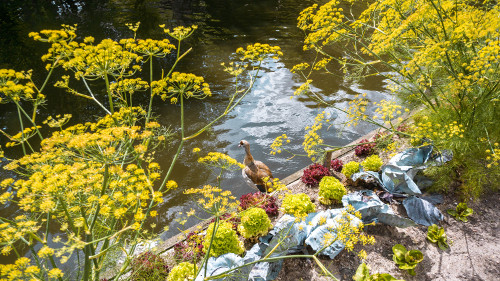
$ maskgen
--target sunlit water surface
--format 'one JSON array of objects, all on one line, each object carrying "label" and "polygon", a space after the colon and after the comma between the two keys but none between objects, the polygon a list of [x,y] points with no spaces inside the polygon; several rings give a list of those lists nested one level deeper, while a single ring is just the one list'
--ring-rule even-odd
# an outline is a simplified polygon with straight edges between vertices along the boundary
[{"label": "sunlit water surface", "polygon": [[[197,156],[190,153],[194,147],[202,148],[202,154],[211,151],[225,152],[242,162],[245,152],[236,145],[242,138],[250,142],[253,156],[269,165],[275,177],[283,178],[311,163],[307,158],[297,157],[287,160],[291,155],[284,154],[270,156],[270,145],[277,136],[286,133],[291,140],[288,149],[297,153],[304,153],[301,146],[305,127],[312,124],[316,115],[324,109],[317,106],[311,100],[304,97],[290,99],[295,89],[303,82],[299,76],[290,72],[293,65],[305,61],[311,61],[312,55],[302,51],[303,34],[296,26],[296,19],[301,11],[315,1],[276,0],[162,1],[60,1],[34,4],[30,1],[10,1],[0,4],[0,68],[13,68],[17,70],[34,69],[40,82],[45,74],[40,58],[46,50],[47,45],[33,42],[27,36],[29,32],[49,28],[57,28],[61,24],[78,24],[78,34],[85,36],[92,35],[98,40],[106,38],[118,39],[132,36],[124,24],[141,21],[138,37],[161,39],[164,35],[158,24],[170,26],[197,24],[199,29],[183,48],[193,47],[193,51],[181,64],[177,70],[204,76],[211,86],[214,97],[201,100],[188,101],[186,105],[186,120],[187,134],[196,132],[225,109],[227,98],[232,90],[231,78],[223,72],[220,63],[229,61],[237,47],[257,42],[279,45],[285,54],[278,62],[266,61],[253,88],[238,107],[207,132],[187,143],[175,168],[172,179],[178,182],[180,187],[166,195],[158,210],[159,216],[153,220],[159,232],[166,226],[170,227],[169,231],[162,233],[161,238],[167,238],[198,222],[192,218],[184,227],[176,223],[175,219],[181,217],[180,213],[196,207],[192,199],[181,192],[187,188],[215,184],[214,176],[203,166],[196,162]],[[337,106],[344,107],[356,94],[367,93],[370,100],[378,101],[384,98],[384,83],[378,77],[360,84],[344,83],[340,71],[334,69],[340,76],[314,76],[315,91],[330,101],[337,101]],[[62,113],[73,113],[73,123],[91,121],[104,114],[95,105],[52,88],[48,88],[48,104],[40,112],[40,119]],[[374,128],[364,124],[353,129],[333,126],[323,132],[326,144],[343,145]],[[160,123],[171,126],[179,134],[179,106],[163,102],[157,99],[153,107]],[[224,175],[223,188],[231,190],[236,197],[252,191],[244,182],[239,171]],[[18,127],[15,108],[8,105],[0,105],[0,128],[13,133]],[[178,142],[174,141],[172,145],[156,154],[157,160],[164,169],[168,168]],[[172,63],[172,57],[159,62],[155,71],[157,76]],[[0,212],[2,216],[12,216],[16,210],[14,206],[4,206]],[[7,157],[14,158],[20,156],[20,151],[7,151]],[[345,121],[345,117],[339,113],[337,122]],[[148,99],[138,98],[139,103],[146,104]],[[8,176],[5,171],[0,171],[2,177]],[[328,110],[334,117],[337,112]]]}]

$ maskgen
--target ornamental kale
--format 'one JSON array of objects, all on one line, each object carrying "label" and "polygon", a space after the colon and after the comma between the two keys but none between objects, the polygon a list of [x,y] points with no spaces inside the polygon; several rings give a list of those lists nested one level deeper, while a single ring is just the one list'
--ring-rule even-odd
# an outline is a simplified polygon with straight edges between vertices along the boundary
[{"label": "ornamental kale", "polygon": [[361,162],[361,166],[363,167],[365,171],[373,171],[378,172],[383,164],[383,162],[381,158],[377,155],[373,155],[368,157],[363,161]]},{"label": "ornamental kale", "polygon": [[322,178],[319,185],[319,201],[324,204],[327,205],[331,204],[335,202],[341,202],[343,196],[347,194],[346,188],[344,186],[338,179],[332,176],[327,176]]},{"label": "ornamental kale", "polygon": [[345,175],[347,179],[350,179],[352,175],[360,171],[360,165],[359,163],[354,161],[350,161],[345,165],[344,166],[341,173]]},{"label": "ornamental kale", "polygon": [[[178,281],[193,280],[195,274],[194,269],[195,269],[194,265],[188,262],[183,262],[173,267],[173,268],[171,272],[168,276],[167,281]],[[159,279],[150,279],[153,280],[161,280]]]},{"label": "ornamental kale", "polygon": [[206,232],[203,249],[205,252],[210,251],[209,255],[213,257],[217,257],[223,254],[230,253],[234,253],[238,255],[242,254],[244,251],[243,243],[239,240],[236,231],[232,229],[232,224],[224,221],[220,221],[214,237],[212,243],[211,243],[213,231],[214,231],[215,223],[211,223],[207,229]]},{"label": "ornamental kale", "polygon": [[272,227],[271,221],[266,213],[263,209],[254,207],[249,209],[245,211],[241,214],[241,222],[238,228],[238,230],[244,238],[249,238],[262,236],[267,234]]},{"label": "ornamental kale", "polygon": [[283,200],[281,208],[282,208],[284,213],[293,215],[298,218],[305,217],[307,214],[315,211],[315,204],[312,203],[308,195],[304,193],[298,193],[296,194],[287,194]]}]

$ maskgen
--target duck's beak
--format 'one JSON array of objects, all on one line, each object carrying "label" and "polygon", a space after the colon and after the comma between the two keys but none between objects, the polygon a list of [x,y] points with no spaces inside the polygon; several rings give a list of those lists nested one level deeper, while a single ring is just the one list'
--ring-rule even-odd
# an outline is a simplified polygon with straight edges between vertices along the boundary
[{"label": "duck's beak", "polygon": [[241,147],[243,145],[240,143],[239,142],[238,147]]}]

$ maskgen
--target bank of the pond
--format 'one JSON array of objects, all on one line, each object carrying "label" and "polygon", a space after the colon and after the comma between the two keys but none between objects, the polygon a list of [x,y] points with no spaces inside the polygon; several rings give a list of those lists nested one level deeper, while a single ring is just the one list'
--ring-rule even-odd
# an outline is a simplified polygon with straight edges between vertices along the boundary
[{"label": "bank of the pond", "polygon": [[[197,224],[187,229],[181,233],[166,240],[160,243],[156,247],[155,251],[161,253],[166,251],[172,248],[175,244],[184,239],[185,235],[184,233],[189,233],[196,230],[202,229],[206,229],[210,223],[211,218]],[[369,133],[357,139],[346,145],[347,146],[331,153],[325,162],[326,163],[334,159],[341,158],[353,152],[355,147],[353,146],[359,142],[364,139],[369,139],[373,137],[379,130],[374,130]],[[298,193],[296,186],[300,183],[300,179],[304,170],[308,167],[304,167],[281,180],[284,185],[294,193]]]},{"label": "bank of the pond", "polygon": [[[496,217],[497,207],[500,203],[500,197],[497,192],[470,204],[474,210],[474,214],[467,223],[457,221],[447,214],[446,210],[456,208],[457,200],[453,195],[445,195],[442,203],[435,206],[445,215],[441,225],[445,230],[451,246],[448,250],[443,251],[426,239],[428,227],[420,225],[404,228],[399,228],[379,223],[366,226],[364,232],[375,237],[376,241],[374,245],[363,246],[367,253],[367,258],[363,261],[371,267],[371,274],[378,273],[388,273],[397,278],[409,281],[426,280],[495,280],[500,274],[500,262],[494,258],[500,249],[500,226]],[[332,280],[323,275],[320,268],[310,259],[298,258],[285,260],[277,280],[281,281],[296,280]],[[343,250],[335,259],[321,258],[321,262],[340,280],[351,280],[361,262],[355,253],[361,249],[358,245],[354,252]],[[392,247],[396,244],[401,244],[410,249],[420,250],[424,255],[424,260],[415,268],[416,276],[411,276],[405,271],[399,269],[392,259]],[[301,177],[306,167],[281,180],[292,193],[306,193],[317,206],[317,211],[325,210],[332,207],[342,207],[342,205],[326,206],[319,203],[318,196],[318,187],[309,187],[301,181]],[[345,163],[349,161],[361,162],[365,157],[357,157],[354,152],[356,144],[365,139],[371,139],[381,131],[375,130],[350,143],[345,147],[329,154],[325,164],[334,159],[340,159]],[[150,250],[163,255],[173,264],[173,246],[185,238],[185,234],[180,234],[163,241],[146,243],[136,252]],[[394,213],[403,216],[407,215],[405,210],[401,204],[391,202],[390,206]],[[185,233],[206,228],[211,220],[206,220],[185,230]],[[364,189],[364,186],[346,186],[349,192]],[[342,174],[333,172],[334,176],[346,183],[346,179]],[[389,158],[387,153],[381,156],[386,164]],[[113,269],[104,275],[109,277],[113,276]],[[403,150],[406,146],[403,141],[399,151]]]}]

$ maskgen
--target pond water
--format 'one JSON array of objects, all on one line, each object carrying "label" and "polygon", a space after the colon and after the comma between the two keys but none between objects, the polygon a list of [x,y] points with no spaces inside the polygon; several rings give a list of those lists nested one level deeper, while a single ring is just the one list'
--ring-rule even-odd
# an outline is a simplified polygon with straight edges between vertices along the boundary
[{"label": "pond water", "polygon": [[[252,154],[270,167],[275,177],[283,178],[311,163],[307,158],[299,157],[287,160],[290,155],[270,155],[270,145],[277,136],[286,133],[291,140],[289,148],[297,153],[304,153],[301,147],[305,126],[312,124],[316,114],[323,110],[306,97],[290,99],[294,91],[302,82],[299,76],[289,71],[294,65],[304,61],[311,61],[311,55],[302,51],[303,34],[295,25],[300,11],[318,1],[274,0],[109,0],[80,1],[72,0],[36,1],[20,0],[16,1],[0,1],[0,68],[12,68],[18,70],[34,69],[36,78],[39,82],[45,75],[44,64],[39,60],[49,46],[30,40],[28,32],[59,28],[61,24],[78,24],[78,34],[82,36],[94,36],[97,41],[106,38],[118,39],[132,36],[124,24],[140,21],[139,38],[163,38],[163,32],[157,25],[164,24],[171,26],[196,24],[200,27],[183,48],[193,47],[193,51],[182,62],[178,70],[204,76],[210,84],[215,97],[187,102],[187,133],[196,131],[224,110],[226,97],[231,91],[231,78],[221,69],[220,62],[227,62],[237,47],[257,42],[279,45],[285,56],[276,62],[266,62],[254,87],[238,107],[209,131],[188,142],[171,178],[179,183],[179,189],[167,194],[155,222],[160,230],[170,224],[170,230],[161,235],[166,238],[196,222],[192,219],[183,227],[174,222],[180,213],[195,207],[192,199],[182,194],[183,189],[215,183],[214,178],[206,168],[195,162],[197,157],[190,152],[195,147],[200,147],[204,153],[211,151],[225,152],[242,162],[245,152],[236,145],[244,138],[251,143]],[[338,70],[338,77],[318,75],[314,77],[316,90],[327,99],[337,101],[338,106],[342,107],[357,94],[367,93],[370,100],[378,101],[384,98],[384,82],[376,77],[361,84],[346,83]],[[91,121],[104,113],[94,105],[76,97],[70,96],[53,88],[47,88],[48,103],[40,112],[42,120],[49,115],[64,113],[73,113],[73,123]],[[345,129],[339,134],[341,127],[333,126],[323,133],[326,142],[333,145],[343,145],[374,128],[361,125],[354,129]],[[179,123],[179,107],[157,100],[153,106],[160,123],[177,128]],[[239,171],[224,175],[223,188],[230,190],[238,197],[246,193],[253,192],[244,182]],[[15,108],[9,105],[0,105],[0,129],[13,133],[18,127]],[[157,153],[157,160],[164,169],[168,167],[176,147],[176,141],[170,147]],[[156,72],[159,76],[160,68],[169,66],[173,58],[168,58],[159,62]],[[0,216],[9,216],[15,211],[3,205]],[[20,151],[7,150],[5,155],[12,158],[20,157]],[[0,143],[5,144],[6,138],[0,137]],[[5,171],[0,171],[0,177],[6,177]]]}]

